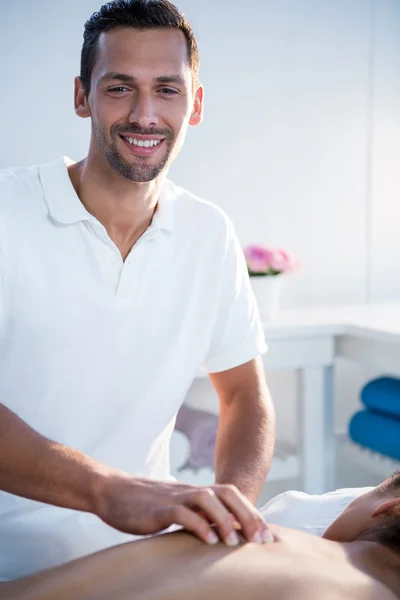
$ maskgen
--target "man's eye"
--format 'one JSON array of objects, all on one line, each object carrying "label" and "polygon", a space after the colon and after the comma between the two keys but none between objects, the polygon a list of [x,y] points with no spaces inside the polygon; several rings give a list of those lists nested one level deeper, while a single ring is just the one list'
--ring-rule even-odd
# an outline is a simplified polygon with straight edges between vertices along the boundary
[{"label": "man's eye", "polygon": [[108,90],[111,92],[124,93],[122,92],[128,91],[126,87],[121,86],[117,86],[110,89]]},{"label": "man's eye", "polygon": [[164,94],[169,95],[174,95],[178,94],[178,91],[170,88],[160,88],[162,89],[158,90]]}]

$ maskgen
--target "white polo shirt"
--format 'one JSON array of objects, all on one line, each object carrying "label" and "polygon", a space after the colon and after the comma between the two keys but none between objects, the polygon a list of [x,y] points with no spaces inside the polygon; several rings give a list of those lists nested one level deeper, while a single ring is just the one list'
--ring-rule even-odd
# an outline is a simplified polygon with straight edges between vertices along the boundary
[{"label": "white polo shirt", "polygon": [[[165,181],[152,224],[134,246],[125,262],[101,223],[86,210],[73,189],[67,170],[68,159],[63,158],[44,165],[0,172],[0,401],[44,436],[77,449],[102,462],[142,477],[169,480],[169,443],[177,413],[198,370],[203,366],[209,372],[218,372],[243,364],[267,350],[241,248],[231,223],[222,210]],[[13,578],[127,539],[93,516],[48,506],[0,492],[0,577]],[[79,519],[80,540],[78,544],[71,523]],[[30,534],[33,546],[28,552]],[[92,536],[92,544],[84,544]]]}]

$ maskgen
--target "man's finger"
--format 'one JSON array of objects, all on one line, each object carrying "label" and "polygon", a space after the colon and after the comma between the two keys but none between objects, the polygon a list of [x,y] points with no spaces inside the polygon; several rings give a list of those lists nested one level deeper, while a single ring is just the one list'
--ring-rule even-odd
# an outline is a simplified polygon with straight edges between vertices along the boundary
[{"label": "man's finger", "polygon": [[183,526],[185,530],[192,532],[195,535],[201,540],[207,544],[214,545],[219,542],[218,537],[211,527],[208,521],[197,513],[182,505],[178,505],[170,508],[170,513],[169,517],[173,523]]},{"label": "man's finger", "polygon": [[232,518],[230,513],[211,488],[201,488],[201,489],[189,492],[185,497],[184,502],[189,508],[196,509],[206,513],[208,519],[215,524],[219,532],[221,539],[229,546],[234,546],[239,543],[239,539],[235,530]]},{"label": "man's finger", "polygon": [[227,485],[217,485],[212,487],[218,497],[233,514],[241,525],[243,534],[248,541],[259,544],[271,541],[271,534],[259,511],[253,505],[238,489],[233,486]]},{"label": "man's finger", "polygon": [[[211,526],[215,526],[217,524],[211,520],[205,512],[199,510],[195,512],[199,513],[198,514],[209,522]],[[241,530],[241,524],[240,524],[232,513],[230,513],[230,517],[232,521],[234,529],[237,530]]]}]

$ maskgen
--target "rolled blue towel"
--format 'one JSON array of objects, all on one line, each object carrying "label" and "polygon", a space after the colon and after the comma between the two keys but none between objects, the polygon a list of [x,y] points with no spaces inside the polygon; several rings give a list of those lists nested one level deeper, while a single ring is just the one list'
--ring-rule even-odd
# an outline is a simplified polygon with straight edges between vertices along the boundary
[{"label": "rolled blue towel", "polygon": [[380,377],[382,378],[375,379],[366,384],[361,393],[361,402],[369,409],[384,415],[390,416],[400,420],[400,379],[389,377]]},{"label": "rolled blue towel", "polygon": [[393,459],[400,460],[400,420],[392,419],[373,412],[369,410],[364,410],[355,414],[351,420],[349,426],[349,436],[353,441],[362,446],[368,448]]}]

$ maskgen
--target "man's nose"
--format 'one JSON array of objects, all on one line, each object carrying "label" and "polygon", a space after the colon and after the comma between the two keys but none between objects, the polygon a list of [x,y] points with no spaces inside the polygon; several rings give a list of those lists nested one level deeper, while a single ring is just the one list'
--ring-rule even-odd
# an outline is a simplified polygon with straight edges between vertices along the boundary
[{"label": "man's nose", "polygon": [[148,94],[140,93],[136,95],[133,105],[132,106],[129,118],[130,123],[138,125],[143,129],[149,128],[157,126],[159,121],[157,116],[155,99]]}]

